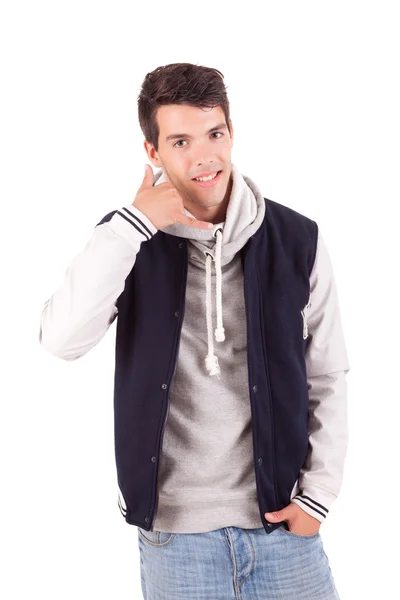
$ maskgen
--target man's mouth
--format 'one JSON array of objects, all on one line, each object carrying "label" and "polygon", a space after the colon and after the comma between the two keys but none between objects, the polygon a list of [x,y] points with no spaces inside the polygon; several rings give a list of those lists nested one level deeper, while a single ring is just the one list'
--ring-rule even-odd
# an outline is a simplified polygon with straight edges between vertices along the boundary
[{"label": "man's mouth", "polygon": [[220,178],[222,171],[220,170],[213,176],[212,176],[205,178],[200,178],[203,180],[201,180],[194,178],[193,181],[201,187],[206,188],[212,187],[217,184]]}]

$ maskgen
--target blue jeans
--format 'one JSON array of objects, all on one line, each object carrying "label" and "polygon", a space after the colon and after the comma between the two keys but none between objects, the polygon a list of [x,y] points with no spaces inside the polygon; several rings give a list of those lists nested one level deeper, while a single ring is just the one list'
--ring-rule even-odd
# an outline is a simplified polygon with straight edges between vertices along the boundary
[{"label": "blue jeans", "polygon": [[267,534],[264,528],[246,529],[236,527],[227,527],[203,533],[169,533],[138,528],[138,539],[140,554],[141,583],[144,600],[340,600],[335,585],[320,533],[305,536],[289,532],[286,523]]}]

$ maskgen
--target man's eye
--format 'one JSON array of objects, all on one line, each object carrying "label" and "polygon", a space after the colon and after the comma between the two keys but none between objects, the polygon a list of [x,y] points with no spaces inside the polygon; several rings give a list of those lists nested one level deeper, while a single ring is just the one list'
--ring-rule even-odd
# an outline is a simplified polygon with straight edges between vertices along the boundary
[{"label": "man's eye", "polygon": [[[177,142],[173,144],[174,148],[175,146],[179,147],[183,147],[181,146],[177,146],[180,142],[184,142],[186,140],[178,140]],[[222,136],[225,135],[221,132],[214,132],[210,135],[216,135],[218,134]],[[220,138],[215,138],[218,139]]]}]

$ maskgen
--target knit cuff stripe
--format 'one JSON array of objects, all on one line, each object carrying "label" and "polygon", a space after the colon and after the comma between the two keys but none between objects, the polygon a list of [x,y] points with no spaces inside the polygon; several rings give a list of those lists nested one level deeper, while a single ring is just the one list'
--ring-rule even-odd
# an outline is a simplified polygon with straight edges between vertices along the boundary
[{"label": "knit cuff stripe", "polygon": [[[116,211],[117,213],[132,225],[141,233],[145,236],[148,241],[152,236],[153,238],[153,234],[149,229],[136,215],[132,213],[125,207],[121,209],[127,212],[126,213],[130,216],[128,217],[119,210]],[[137,220],[141,227],[149,233],[149,236],[139,227],[133,222],[132,218]]]},{"label": "knit cuff stripe", "polygon": [[126,513],[127,513],[126,509],[123,507],[119,496],[118,497],[118,504],[120,511],[124,517],[126,517]]},{"label": "knit cuff stripe", "polygon": [[[326,516],[329,511],[328,509],[308,496],[306,495],[296,495],[294,498],[302,502],[310,508],[317,512],[323,516],[326,517]],[[309,500],[309,501],[313,503],[314,504],[310,504],[303,499],[305,498]],[[319,510],[313,505],[316,505],[322,509],[323,510]],[[324,511],[326,512],[321,512]]]}]

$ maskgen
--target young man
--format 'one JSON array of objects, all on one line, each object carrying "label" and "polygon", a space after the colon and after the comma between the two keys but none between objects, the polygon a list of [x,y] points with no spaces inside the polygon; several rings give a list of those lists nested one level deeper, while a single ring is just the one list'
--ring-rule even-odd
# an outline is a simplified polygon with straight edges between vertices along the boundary
[{"label": "young man", "polygon": [[96,226],[87,246],[72,262],[59,289],[46,301],[41,319],[40,341],[53,355],[71,361],[85,354],[100,341],[117,316],[114,407],[116,460],[119,490],[118,503],[126,522],[138,526],[142,589],[146,600],[208,598],[215,600],[230,598],[338,599],[337,592],[319,531],[341,486],[347,444],[346,373],[350,370],[342,329],[337,291],[328,253],[316,221],[265,197],[252,179],[242,174],[231,159],[233,128],[222,74],[215,69],[184,63],[161,66],[146,76],[137,102],[146,153],[157,174],[146,164],[144,178],[133,203],[108,213]]}]

